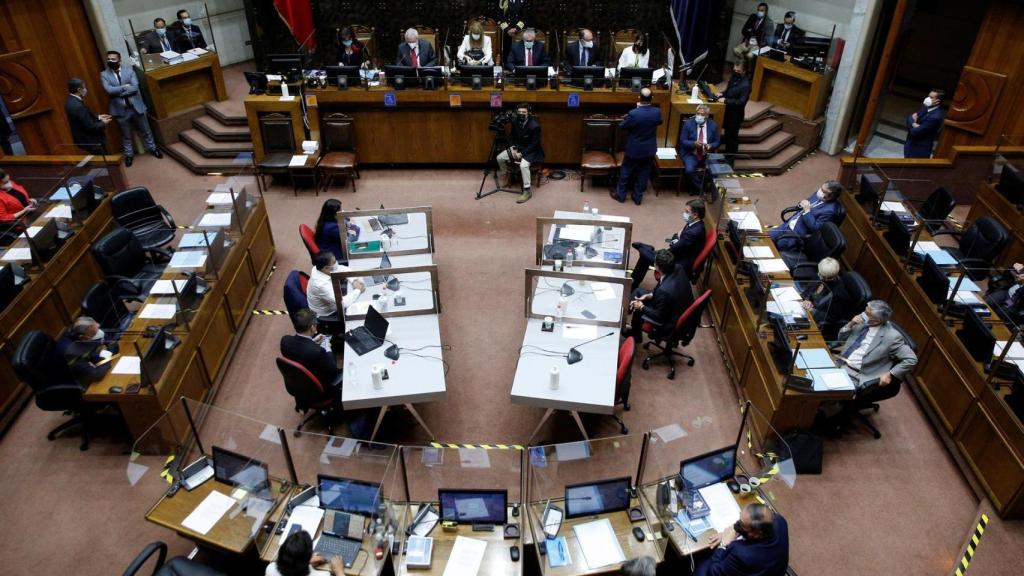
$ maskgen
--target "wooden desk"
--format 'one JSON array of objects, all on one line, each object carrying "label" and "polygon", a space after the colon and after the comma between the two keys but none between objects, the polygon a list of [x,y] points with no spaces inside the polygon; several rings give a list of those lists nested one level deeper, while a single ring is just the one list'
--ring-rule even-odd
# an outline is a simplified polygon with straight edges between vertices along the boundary
[{"label": "wooden desk", "polygon": [[813,120],[823,115],[831,88],[831,74],[825,75],[802,68],[788,62],[781,62],[765,57],[758,56],[752,85],[751,100],[771,102],[799,113],[807,120]]},{"label": "wooden desk", "polygon": [[[408,568],[405,564],[405,555],[399,555],[394,561],[395,572],[398,576],[421,575],[439,576],[443,575],[457,536],[486,541],[487,546],[478,574],[490,576],[494,575],[517,576],[522,574],[524,560],[523,553],[522,536],[527,527],[518,522],[519,518],[514,518],[509,507],[508,516],[510,523],[519,523],[520,531],[520,538],[505,540],[502,526],[497,526],[490,532],[474,532],[471,525],[460,524],[455,532],[443,531],[439,522],[428,536],[433,538],[432,562],[429,569]],[[421,504],[405,504],[404,517],[411,521]],[[511,561],[509,548],[514,544],[520,547],[520,560],[516,562]],[[403,522],[401,531],[404,532],[405,526]],[[437,503],[433,505],[438,509]]]},{"label": "wooden desk", "polygon": [[981,182],[978,186],[977,192],[967,217],[967,222],[972,223],[984,216],[990,216],[1000,222],[1006,229],[1010,236],[1010,242],[994,262],[998,267],[1007,268],[1016,262],[1024,262],[1024,213],[1016,206],[1012,204],[988,182]]},{"label": "wooden desk", "polygon": [[136,68],[137,73],[145,77],[150,103],[150,114],[158,121],[166,119],[182,111],[202,105],[211,100],[223,101],[228,99],[218,55],[211,52],[191,61],[152,68],[146,71]]},{"label": "wooden desk", "polygon": [[[886,301],[893,307],[893,319],[905,329],[917,343],[918,363],[911,383],[936,428],[949,438],[956,451],[957,460],[973,473],[1002,518],[1024,518],[1024,427],[1000,395],[987,384],[983,366],[970,356],[955,334],[956,326],[948,327],[916,281],[917,274],[907,272],[880,232],[872,226],[868,216],[851,195],[842,195],[848,214],[841,228],[848,242],[842,258],[850,268],[860,272],[871,287],[875,297]],[[994,332],[998,339],[1005,340],[1008,334],[997,326]]]}]

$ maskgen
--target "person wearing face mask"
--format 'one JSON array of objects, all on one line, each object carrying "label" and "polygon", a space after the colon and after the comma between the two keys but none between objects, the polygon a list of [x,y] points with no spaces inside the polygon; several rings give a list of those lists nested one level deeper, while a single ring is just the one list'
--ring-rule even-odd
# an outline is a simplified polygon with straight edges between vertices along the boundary
[{"label": "person wearing face mask", "polygon": [[12,180],[10,176],[4,170],[0,168],[0,226],[5,228],[13,222],[33,210],[38,204],[36,200],[30,197],[24,187]]},{"label": "person wearing face mask", "polygon": [[757,5],[757,11],[749,15],[742,28],[741,33],[742,41],[732,50],[737,59],[751,58],[755,56],[753,49],[765,45],[765,41],[772,28],[772,23],[768,16],[768,6],[765,2]]},{"label": "person wearing face mask", "polygon": [[[336,271],[345,271],[349,268],[338,263],[333,253],[328,250],[323,250],[315,255],[312,260],[313,267],[311,271],[306,293],[309,308],[313,310],[318,317],[333,316],[338,313],[334,290],[330,274]],[[351,281],[352,288],[342,297],[342,307],[346,308],[356,301],[365,290],[365,284],[357,278]]]},{"label": "person wearing face mask", "polygon": [[715,550],[708,559],[700,563],[694,572],[694,576],[785,576],[788,568],[789,550],[788,523],[782,516],[764,504],[751,503],[744,508],[739,519],[731,529],[727,529],[722,533],[711,535],[711,547]]},{"label": "person wearing face mask", "polygon": [[[682,228],[670,238],[667,239],[667,249],[673,254],[677,268],[683,269],[689,275],[693,274],[693,263],[704,247],[706,240],[706,232],[703,220],[706,212],[705,204],[700,199],[694,199],[687,202],[682,213]],[[636,287],[641,285],[655,259],[656,251],[654,247],[648,244],[635,242],[631,246],[637,250],[638,256],[632,272],[632,286]]]},{"label": "person wearing face mask", "polygon": [[770,231],[769,235],[779,251],[796,250],[799,245],[798,236],[806,236],[817,231],[822,223],[833,221],[837,212],[838,200],[843,190],[842,186],[836,181],[830,180],[825,182],[822,186],[799,204],[800,209],[792,215],[781,225]]},{"label": "person wearing face mask", "polygon": [[178,19],[173,26],[174,29],[172,41],[172,46],[176,52],[182,53],[194,48],[206,49],[207,45],[200,28],[194,24],[188,11],[183,9],[178,11],[176,15]]},{"label": "person wearing face mask", "polygon": [[468,25],[468,33],[464,38],[458,50],[457,54],[458,62],[473,65],[493,65],[492,48],[491,38],[485,34],[483,25],[479,20],[475,20]]},{"label": "person wearing face mask", "polygon": [[945,94],[942,90],[935,89],[930,92],[923,102],[923,106],[916,112],[907,117],[906,122],[908,133],[904,147],[904,158],[930,158],[938,132],[943,123],[943,113],[940,107]]},{"label": "person wearing face mask", "polygon": [[707,155],[717,149],[720,143],[718,124],[709,115],[709,109],[703,104],[697,106],[695,115],[685,121],[681,130],[678,143],[684,165],[685,173],[691,194],[701,194],[702,175],[698,173],[698,168],[704,167]]},{"label": "person wearing face mask", "polygon": [[514,71],[517,66],[549,66],[550,62],[549,57],[546,51],[544,42],[536,39],[536,30],[529,28],[523,31],[522,40],[515,43],[510,49],[505,59],[505,66],[508,71]]},{"label": "person wearing face mask", "polygon": [[366,59],[364,48],[363,44],[356,38],[353,30],[349,27],[345,27],[340,30],[338,34],[338,42],[339,46],[337,56],[338,65],[343,66],[362,66]]},{"label": "person wearing face mask", "polygon": [[541,126],[532,115],[531,107],[525,103],[516,105],[516,119],[511,123],[510,142],[510,148],[498,154],[497,159],[499,170],[499,176],[503,179],[506,187],[511,184],[511,171],[513,163],[518,164],[523,182],[523,191],[517,203],[525,203],[532,197],[531,190],[531,176],[530,169],[531,165],[543,162],[545,156],[541,143]]},{"label": "person wearing face mask", "polygon": [[622,336],[633,337],[638,344],[642,341],[644,322],[652,325],[651,333],[657,337],[662,337],[673,328],[676,320],[694,301],[693,291],[686,271],[676,265],[675,259],[669,250],[663,249],[656,253],[654,263],[660,274],[659,279],[653,290],[637,287],[633,289],[629,309],[632,314],[629,326],[622,329]]},{"label": "person wearing face mask", "polygon": [[168,30],[166,26],[166,21],[162,18],[155,18],[153,22],[154,29],[146,34],[143,39],[143,52],[151,54],[158,54],[173,50],[171,38],[168,37]]},{"label": "person wearing face mask", "polygon": [[838,340],[845,341],[837,358],[843,365],[858,391],[857,398],[852,402],[877,402],[896,395],[900,387],[890,385],[904,381],[917,364],[917,356],[900,331],[890,323],[892,308],[883,300],[871,300],[861,314],[857,315],[839,331]]},{"label": "person wearing face mask", "polygon": [[833,341],[837,338],[839,329],[858,311],[853,308],[856,304],[846,288],[838,260],[827,256],[817,264],[819,282],[812,285],[804,294],[804,300],[800,303],[804,309],[810,312],[826,341]]},{"label": "person wearing face mask", "polygon": [[593,32],[583,27],[580,31],[578,40],[567,45],[563,58],[563,68],[566,74],[571,76],[574,67],[579,66],[602,66],[602,61],[600,54],[600,49],[595,41]]},{"label": "person wearing face mask", "polygon": [[90,317],[83,316],[76,319],[72,326],[61,335],[57,342],[58,350],[68,363],[74,376],[79,383],[89,383],[101,380],[110,368],[110,363],[98,364],[118,351],[117,343],[105,343],[106,335],[97,321]]},{"label": "person wearing face mask", "polygon": [[423,67],[432,67],[437,66],[437,58],[434,50],[430,43],[424,40],[420,40],[417,32],[415,28],[410,28],[406,30],[404,37],[405,42],[399,46],[399,52],[396,64],[400,66],[405,66],[414,68]]},{"label": "person wearing face mask", "polygon": [[795,25],[795,12],[791,11],[785,13],[783,24],[779,24],[775,27],[773,47],[783,51],[787,51],[791,45],[798,43],[802,40],[805,35],[805,31]]},{"label": "person wearing face mask", "polygon": [[751,91],[751,82],[749,77],[746,73],[747,65],[746,60],[740,59],[732,65],[732,74],[729,80],[725,91],[717,95],[716,101],[725,101],[724,133],[725,153],[733,156],[737,153],[739,141],[739,132],[745,117],[745,107],[749,99]]},{"label": "person wearing face mask", "polygon": [[301,365],[316,377],[325,389],[332,388],[340,392],[342,383],[342,371],[338,368],[337,363],[329,345],[329,338],[324,334],[317,334],[317,314],[309,308],[304,308],[297,311],[291,318],[296,334],[282,336],[280,340],[280,355]]},{"label": "person wearing face mask", "polygon": [[139,81],[132,66],[121,67],[121,54],[116,51],[107,51],[107,69],[101,72],[101,83],[110,97],[109,107],[110,115],[117,120],[122,132],[122,150],[126,167],[130,167],[133,162],[134,149],[133,134],[137,129],[147,150],[155,157],[159,159],[163,157],[156,145],[146,114],[147,108],[139,91]]},{"label": "person wearing face mask", "polygon": [[631,180],[635,181],[632,193],[632,199],[636,205],[640,205],[648,183],[650,171],[657,149],[656,134],[657,128],[663,122],[660,108],[652,105],[653,94],[650,88],[641,88],[637,107],[630,111],[621,122],[619,128],[629,131],[623,150],[624,154],[616,191],[610,192],[611,196],[621,203],[625,202],[626,192]]},{"label": "person wearing face mask", "polygon": [[112,121],[112,116],[106,114],[96,115],[87,106],[84,101],[88,91],[81,79],[73,78],[68,81],[69,94],[64,106],[73,140],[75,145],[89,154],[106,154],[106,140],[105,127]]},{"label": "person wearing face mask", "polygon": [[647,45],[646,36],[643,32],[636,34],[633,45],[625,47],[620,55],[617,66],[620,71],[623,68],[648,68],[650,54]]}]

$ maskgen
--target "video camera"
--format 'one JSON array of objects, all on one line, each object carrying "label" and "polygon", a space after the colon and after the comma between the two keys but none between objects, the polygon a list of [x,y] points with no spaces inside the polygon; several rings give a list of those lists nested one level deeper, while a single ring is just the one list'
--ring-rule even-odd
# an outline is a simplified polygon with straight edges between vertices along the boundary
[{"label": "video camera", "polygon": [[490,130],[496,132],[503,132],[508,123],[515,119],[516,115],[514,111],[510,110],[506,110],[496,114],[492,118],[489,127]]}]

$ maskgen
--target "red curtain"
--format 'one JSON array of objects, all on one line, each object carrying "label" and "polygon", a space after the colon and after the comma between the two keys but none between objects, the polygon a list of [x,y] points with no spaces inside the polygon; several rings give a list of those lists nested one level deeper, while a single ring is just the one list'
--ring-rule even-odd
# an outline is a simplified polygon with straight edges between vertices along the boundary
[{"label": "red curtain", "polygon": [[289,28],[297,43],[304,47],[311,48],[316,45],[316,39],[313,33],[314,29],[311,5],[311,0],[274,0],[274,4],[279,14]]}]

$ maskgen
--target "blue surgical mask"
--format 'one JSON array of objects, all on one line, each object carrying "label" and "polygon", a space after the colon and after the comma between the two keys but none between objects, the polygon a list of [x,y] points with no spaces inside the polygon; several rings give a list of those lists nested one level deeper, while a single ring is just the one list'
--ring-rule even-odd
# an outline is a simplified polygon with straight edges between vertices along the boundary
[{"label": "blue surgical mask", "polygon": [[757,14],[758,18],[763,18],[765,15],[765,13],[766,12],[758,10],[756,14]]},{"label": "blue surgical mask", "polygon": [[817,198],[820,200],[824,200],[825,194],[821,189],[819,189],[816,194]]},{"label": "blue surgical mask", "polygon": [[342,43],[343,46],[348,47],[352,46],[353,42],[352,40],[343,40]]},{"label": "blue surgical mask", "polygon": [[166,36],[166,28],[156,28],[155,31],[157,35],[162,37]]},{"label": "blue surgical mask", "polygon": [[706,119],[703,115],[697,115],[693,117],[695,121],[698,125],[701,125],[705,123]]},{"label": "blue surgical mask", "polygon": [[692,218],[691,213],[689,212],[684,212],[683,211],[682,216],[683,221],[689,223]]},{"label": "blue surgical mask", "polygon": [[792,24],[786,23],[785,25],[784,23],[784,28],[788,30],[792,28],[793,26]]},{"label": "blue surgical mask", "polygon": [[534,42],[532,41],[524,41],[524,45],[526,49],[532,49],[534,45]]},{"label": "blue surgical mask", "polygon": [[869,325],[870,319],[866,313],[867,312],[863,312],[859,315],[861,319],[865,325]]},{"label": "blue surgical mask", "polygon": [[182,20],[183,25],[186,26],[191,26],[192,24],[192,19],[190,18],[186,18]]}]

